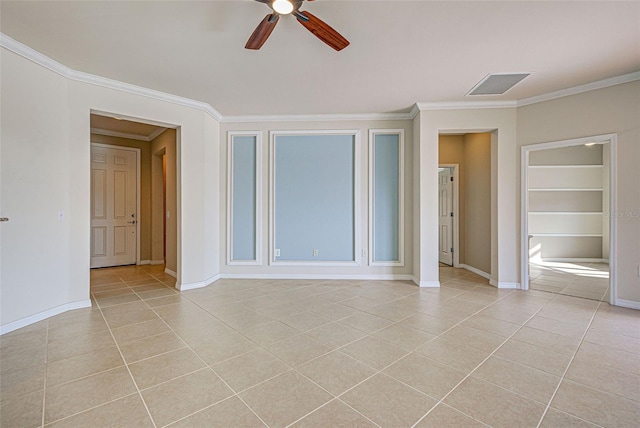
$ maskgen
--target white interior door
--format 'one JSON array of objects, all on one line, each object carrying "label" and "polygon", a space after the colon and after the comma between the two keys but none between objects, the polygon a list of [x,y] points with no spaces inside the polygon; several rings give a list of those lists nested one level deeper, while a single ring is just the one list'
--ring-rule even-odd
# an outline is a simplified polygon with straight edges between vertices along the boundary
[{"label": "white interior door", "polygon": [[91,151],[91,268],[136,264],[137,258],[137,152],[133,150],[110,148],[92,144]]},{"label": "white interior door", "polygon": [[439,171],[439,262],[449,265],[453,265],[453,185],[451,168],[440,168]]}]

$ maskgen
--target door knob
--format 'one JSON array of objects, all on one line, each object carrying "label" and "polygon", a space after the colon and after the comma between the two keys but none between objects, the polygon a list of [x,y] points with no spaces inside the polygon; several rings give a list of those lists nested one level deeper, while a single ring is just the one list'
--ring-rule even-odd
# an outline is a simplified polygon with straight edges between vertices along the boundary
[{"label": "door knob", "polygon": [[131,224],[136,224],[136,222],[134,219],[133,221],[129,221],[126,223]]},{"label": "door knob", "polygon": [[5,217],[0,217],[0,222],[5,222],[9,221],[9,218]]}]

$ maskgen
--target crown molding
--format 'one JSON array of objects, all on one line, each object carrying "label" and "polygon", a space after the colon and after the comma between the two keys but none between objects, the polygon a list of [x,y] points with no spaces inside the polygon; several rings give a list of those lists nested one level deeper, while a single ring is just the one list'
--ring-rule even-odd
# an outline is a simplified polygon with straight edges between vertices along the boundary
[{"label": "crown molding", "polygon": [[520,107],[530,105],[578,94],[617,85],[640,80],[640,71],[631,73],[602,80],[583,85],[578,86],[557,91],[527,98],[521,99],[517,101],[517,107]]},{"label": "crown molding", "polygon": [[471,101],[449,102],[417,102],[409,113],[326,114],[306,115],[265,115],[223,116],[208,103],[170,94],[91,74],[74,70],[19,42],[0,32],[0,46],[20,56],[71,80],[117,90],[204,111],[218,121],[226,123],[296,122],[359,121],[412,120],[422,111],[441,110],[487,109],[510,108],[516,108],[590,91],[630,82],[640,80],[640,71],[627,74],[575,87],[514,101]]},{"label": "crown molding", "polygon": [[143,96],[154,99],[188,107],[204,111],[220,122],[223,116],[207,103],[202,102],[135,85],[74,70],[21,43],[0,32],[0,46],[22,57],[48,69],[68,79],[80,82],[117,90],[135,95]]},{"label": "crown molding", "polygon": [[476,109],[488,109],[511,108],[517,107],[516,101],[462,101],[458,102],[420,102],[416,103],[417,108],[419,111],[440,110],[453,110]]},{"label": "crown molding", "polygon": [[351,114],[326,114],[304,115],[257,115],[235,116],[224,116],[221,121],[227,123],[252,123],[275,122],[309,122],[332,121],[360,121],[405,120],[412,120],[411,112],[407,113],[373,113]]},{"label": "crown molding", "polygon": [[159,128],[157,129],[147,136],[135,134],[121,132],[109,130],[98,128],[91,128],[90,131],[93,134],[122,138],[141,141],[150,142],[167,129],[168,128]]},{"label": "crown molding", "polygon": [[161,134],[169,128],[162,127],[158,127],[157,129],[147,136],[149,142],[150,141],[151,141],[158,137]]},{"label": "crown molding", "polygon": [[148,142],[151,140],[146,136],[140,135],[121,132],[114,131],[98,128],[91,128],[90,130],[91,134],[103,135],[104,136],[123,138],[128,139]]}]

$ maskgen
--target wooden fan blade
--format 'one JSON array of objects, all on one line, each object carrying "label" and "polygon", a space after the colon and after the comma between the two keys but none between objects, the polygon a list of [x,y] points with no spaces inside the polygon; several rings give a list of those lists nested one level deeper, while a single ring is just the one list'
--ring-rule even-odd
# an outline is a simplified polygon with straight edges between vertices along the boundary
[{"label": "wooden fan blade", "polygon": [[[330,26],[310,13],[305,11],[306,12],[299,12],[296,16],[297,20],[306,28],[317,37],[338,52],[348,46],[351,43]],[[307,16],[308,20],[302,18]],[[303,17],[299,16],[303,14]]]},{"label": "wooden fan blade", "polygon": [[272,32],[276,25],[279,19],[279,15],[274,13],[275,14],[268,14],[259,24],[251,35],[245,46],[246,50],[247,49],[257,50],[261,48],[268,38]]}]

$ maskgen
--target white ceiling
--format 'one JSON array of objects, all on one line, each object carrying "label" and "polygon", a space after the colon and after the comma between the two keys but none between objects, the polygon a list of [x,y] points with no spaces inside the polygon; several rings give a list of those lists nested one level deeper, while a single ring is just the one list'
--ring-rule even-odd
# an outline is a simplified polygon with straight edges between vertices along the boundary
[{"label": "white ceiling", "polygon": [[[483,1],[319,0],[302,6],[349,38],[351,45],[341,52],[334,51],[312,35],[291,16],[283,16],[267,43],[258,51],[244,50],[244,45],[256,25],[269,11],[267,6],[251,0],[217,1],[0,1],[0,30],[5,34],[73,69],[209,103],[223,115],[335,114],[408,112],[415,102],[501,101],[522,99],[630,73],[640,71],[640,1],[494,1]],[[502,96],[464,97],[467,92],[490,72],[530,72],[534,73]]]}]

